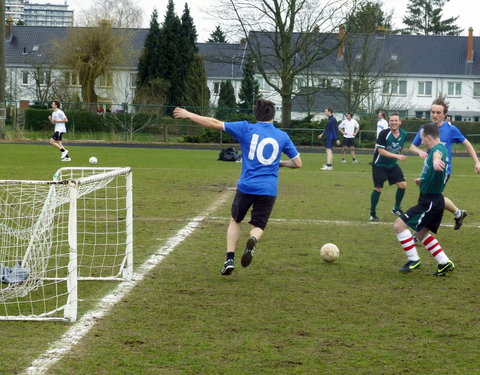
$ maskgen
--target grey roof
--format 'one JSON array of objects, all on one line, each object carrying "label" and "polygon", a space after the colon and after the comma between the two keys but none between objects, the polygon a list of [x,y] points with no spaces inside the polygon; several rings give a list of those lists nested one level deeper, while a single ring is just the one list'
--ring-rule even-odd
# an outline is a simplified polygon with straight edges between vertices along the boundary
[{"label": "grey roof", "polygon": [[341,113],[347,111],[347,103],[345,97],[339,88],[322,88],[317,90],[310,95],[308,93],[305,89],[300,91],[292,100],[292,112],[307,112],[308,108],[321,109],[322,110],[328,107],[332,108],[335,113]]},{"label": "grey roof", "polygon": [[[377,59],[377,67],[388,68],[388,72],[403,75],[476,75],[480,73],[480,37],[473,37],[473,63],[467,63],[467,36],[437,36],[386,34],[382,37],[372,34],[347,34],[344,57],[364,54]],[[330,55],[316,64],[314,70],[321,72],[340,72],[345,70],[346,59],[338,59],[336,45],[338,38],[338,34],[325,34],[319,33],[316,39],[323,48],[331,51]],[[260,32],[252,32],[249,39],[254,43],[258,43],[261,47],[261,51],[267,56],[272,54],[272,33]],[[301,34],[294,34],[293,39],[295,43]],[[319,49],[318,45],[313,44],[311,49]]]},{"label": "grey roof", "polygon": [[[370,49],[378,50],[378,64],[389,64],[392,73],[418,75],[450,75],[467,76],[480,74],[480,37],[473,37],[473,48],[474,56],[473,63],[467,63],[467,36],[461,36],[387,35],[382,39],[372,34],[355,34],[351,36],[354,42],[346,45],[345,53],[353,55],[361,53],[362,49],[362,41],[366,41]],[[17,64],[58,64],[50,50],[55,43],[61,43],[66,37],[69,29],[75,30],[75,28],[38,26],[13,26],[13,36],[5,43],[6,63],[11,66]],[[211,78],[220,78],[241,77],[246,55],[245,45],[239,44],[205,43],[198,43],[199,52],[205,56],[207,74]],[[131,35],[132,52],[126,54],[127,59],[124,65],[135,69],[149,29],[126,29]],[[337,60],[336,51],[320,62],[316,68],[320,71],[335,73],[344,70],[345,60]],[[326,35],[324,43],[333,45],[337,39],[337,34]],[[268,48],[268,38],[261,38],[264,48]],[[39,46],[38,51],[33,50],[33,46]],[[395,61],[391,56],[396,56]]]},{"label": "grey roof", "polygon": [[[39,65],[44,64],[59,65],[58,55],[51,52],[56,44],[61,44],[67,38],[69,30],[74,32],[77,28],[39,26],[14,26],[12,36],[5,44],[6,63],[10,65],[23,64],[32,65]],[[203,55],[205,60],[208,77],[233,77],[241,77],[245,60],[245,46],[240,44],[206,43],[197,43],[199,53]],[[138,59],[142,51],[145,39],[148,33],[149,29],[122,29],[122,32],[126,32],[130,41],[133,52],[125,54],[126,60],[123,65],[135,69],[138,64]],[[34,50],[34,46],[38,46],[38,50]]]}]

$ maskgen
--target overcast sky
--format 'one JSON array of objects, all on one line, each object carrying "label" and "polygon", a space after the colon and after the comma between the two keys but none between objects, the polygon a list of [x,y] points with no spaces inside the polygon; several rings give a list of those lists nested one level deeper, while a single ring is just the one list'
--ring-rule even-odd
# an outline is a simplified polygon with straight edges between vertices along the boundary
[{"label": "overcast sky", "polygon": [[[174,0],[176,12],[180,17],[183,10],[185,2],[187,1],[199,35],[198,42],[205,42],[217,24],[221,25],[221,21],[215,19],[204,11],[214,9],[218,0]],[[460,35],[467,35],[467,31],[469,27],[473,27],[475,36],[480,36],[480,1],[476,0],[450,0],[445,6],[443,13],[443,18],[448,18],[454,16],[460,16],[456,23],[465,31]],[[150,17],[155,6],[159,14],[159,21],[162,22],[165,13],[168,0],[135,0],[134,2],[144,10],[144,27],[148,27]],[[395,27],[399,28],[403,27],[402,18],[405,14],[408,0],[383,0],[384,10],[394,10],[394,21]],[[70,7],[77,11],[84,9],[88,9],[95,0],[66,0]],[[63,3],[63,0],[29,0],[33,3],[43,3],[47,2],[54,3]],[[229,40],[232,42],[237,42],[237,40]]]}]

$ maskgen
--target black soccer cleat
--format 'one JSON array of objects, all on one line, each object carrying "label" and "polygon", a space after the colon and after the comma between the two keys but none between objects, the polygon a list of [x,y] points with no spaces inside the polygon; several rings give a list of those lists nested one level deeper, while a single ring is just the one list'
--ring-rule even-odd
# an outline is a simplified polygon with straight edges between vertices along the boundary
[{"label": "black soccer cleat", "polygon": [[379,218],[375,215],[377,214],[372,214],[374,213],[370,214],[369,219],[370,222],[378,222],[379,220]]},{"label": "black soccer cleat", "polygon": [[399,272],[404,273],[411,272],[416,269],[420,268],[423,263],[420,259],[413,261],[409,261],[405,264],[399,269]]},{"label": "black soccer cleat", "polygon": [[467,211],[465,210],[461,210],[461,213],[459,218],[455,218],[455,221],[454,230],[456,230],[460,229],[463,223],[463,219],[467,216]]},{"label": "black soccer cleat", "polygon": [[221,270],[221,274],[224,275],[230,275],[234,270],[234,261],[233,259],[229,259],[225,261],[224,265]]},{"label": "black soccer cleat", "polygon": [[254,237],[250,237],[247,241],[241,260],[241,264],[244,268],[245,267],[249,266],[253,258],[257,242],[257,239]]},{"label": "black soccer cleat", "polygon": [[455,268],[454,263],[450,261],[446,262],[448,263],[438,265],[437,270],[434,274],[434,276],[445,276],[447,272],[450,272],[454,270]]},{"label": "black soccer cleat", "polygon": [[404,213],[401,209],[392,208],[391,213],[396,216],[399,217]]}]

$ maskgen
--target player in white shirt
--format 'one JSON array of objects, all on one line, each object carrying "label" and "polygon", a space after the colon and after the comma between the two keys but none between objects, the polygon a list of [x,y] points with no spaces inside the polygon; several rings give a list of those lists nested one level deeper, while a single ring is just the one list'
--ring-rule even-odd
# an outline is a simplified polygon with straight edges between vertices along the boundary
[{"label": "player in white shirt", "polygon": [[343,148],[342,159],[342,163],[346,163],[345,156],[347,147],[349,148],[352,156],[352,163],[359,163],[355,156],[355,136],[357,135],[360,126],[356,120],[352,118],[354,116],[350,112],[346,114],[347,118],[341,122],[339,126],[339,130],[343,135],[343,139],[342,144]]},{"label": "player in white shirt", "polygon": [[385,119],[385,114],[383,111],[379,111],[378,116],[377,126],[376,137],[378,138],[379,133],[383,130],[388,128],[388,123]]},{"label": "player in white shirt", "polygon": [[54,110],[51,116],[47,117],[54,126],[55,124],[54,133],[50,139],[50,144],[61,151],[61,161],[70,162],[71,160],[67,150],[64,147],[62,143],[62,134],[67,132],[66,127],[66,123],[69,121],[65,114],[60,108],[60,103],[58,100],[54,100],[51,105],[52,109]]}]

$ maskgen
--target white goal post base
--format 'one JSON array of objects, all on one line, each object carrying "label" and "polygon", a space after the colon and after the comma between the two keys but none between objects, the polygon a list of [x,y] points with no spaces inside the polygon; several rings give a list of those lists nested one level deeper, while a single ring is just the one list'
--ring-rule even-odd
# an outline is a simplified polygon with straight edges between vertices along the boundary
[{"label": "white goal post base", "polygon": [[131,168],[69,167],[59,169],[50,181],[16,180],[0,180],[0,320],[59,320],[73,322],[77,320],[78,280],[131,280],[133,273],[133,220],[132,173]]}]

